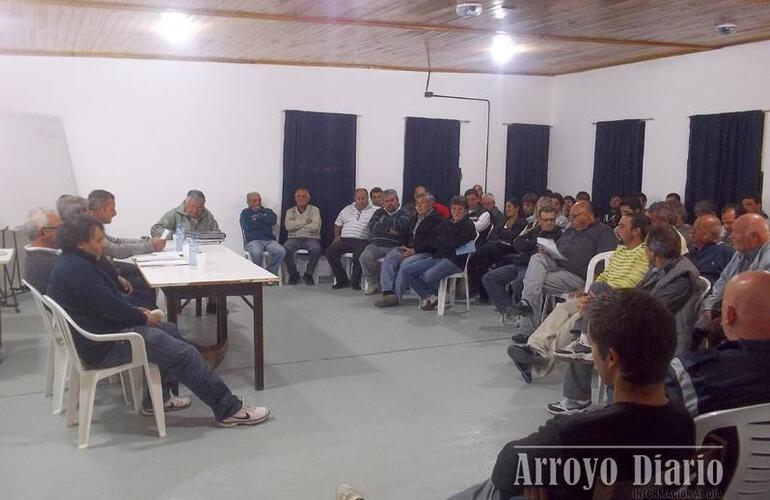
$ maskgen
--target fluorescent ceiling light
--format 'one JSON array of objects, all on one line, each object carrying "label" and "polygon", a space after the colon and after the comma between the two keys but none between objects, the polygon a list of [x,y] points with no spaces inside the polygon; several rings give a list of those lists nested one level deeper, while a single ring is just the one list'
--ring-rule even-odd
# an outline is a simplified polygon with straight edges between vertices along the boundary
[{"label": "fluorescent ceiling light", "polygon": [[503,9],[502,5],[498,5],[494,7],[493,7],[492,11],[495,18],[498,19],[503,19],[506,17],[506,13],[505,9]]},{"label": "fluorescent ceiling light", "polygon": [[510,61],[518,50],[517,46],[510,37],[506,35],[498,34],[493,38],[493,42],[490,51],[493,58],[498,64],[504,64]]},{"label": "fluorescent ceiling light", "polygon": [[180,13],[168,12],[161,13],[161,18],[157,28],[160,34],[166,38],[170,42],[175,44],[182,43],[189,39],[197,27],[197,24],[188,17]]}]

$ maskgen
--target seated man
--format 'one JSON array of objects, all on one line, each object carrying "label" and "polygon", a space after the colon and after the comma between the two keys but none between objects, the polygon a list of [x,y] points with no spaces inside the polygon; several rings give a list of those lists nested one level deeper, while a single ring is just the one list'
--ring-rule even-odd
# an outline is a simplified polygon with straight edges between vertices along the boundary
[{"label": "seated man", "polygon": [[551,206],[542,206],[537,209],[537,223],[526,227],[520,233],[512,242],[511,247],[512,251],[499,262],[497,267],[483,275],[482,282],[484,289],[500,314],[505,315],[505,320],[509,322],[514,320],[513,314],[507,315],[508,308],[512,305],[511,294],[505,288],[512,282],[520,283],[523,279],[530,259],[537,251],[537,238],[544,238],[558,241],[562,234],[562,230],[556,224],[555,209]]},{"label": "seated man", "polygon": [[691,236],[692,244],[689,250],[688,257],[699,271],[700,275],[708,279],[712,285],[720,276],[722,272],[732,258],[735,250],[721,241],[722,227],[718,218],[714,215],[707,214],[699,217],[693,224]]},{"label": "seated man", "polygon": [[555,350],[565,348],[574,338],[572,331],[581,331],[583,327],[581,319],[585,304],[590,298],[610,289],[631,288],[636,286],[641,282],[648,270],[649,263],[644,242],[647,236],[649,220],[645,215],[636,214],[620,218],[615,231],[622,243],[615,250],[603,272],[596,277],[587,297],[581,294],[579,298],[570,299],[565,302],[557,304],[555,308],[530,336],[517,339],[521,342],[513,344],[507,350],[527,384],[531,382],[534,368],[538,375],[549,371],[554,361],[553,354]]},{"label": "seated man", "polygon": [[[144,239],[135,239],[115,238],[105,234],[105,248],[104,255],[116,259],[124,259],[139,254],[143,254],[160,251],[166,246],[166,240],[160,238]],[[91,192],[88,197],[89,215],[95,218],[105,225],[110,224],[113,218],[117,215],[115,198],[113,194],[105,190],[98,189]]]},{"label": "seated man", "polygon": [[623,200],[622,196],[618,192],[611,195],[609,202],[609,207],[601,222],[607,225],[614,229],[618,224],[622,215],[621,208],[621,204]]},{"label": "seated man", "polygon": [[[417,200],[426,194],[430,194],[425,186],[419,186],[415,187],[413,194],[413,202],[404,206],[404,209],[411,218],[415,217]],[[434,196],[433,210],[440,214],[443,218],[448,219],[450,218],[449,210],[446,206],[436,201]]]},{"label": "seated man", "polygon": [[761,197],[755,194],[742,196],[741,200],[741,204],[746,214],[756,214],[767,220],[768,218],[767,214],[762,210],[762,201]]},{"label": "seated man", "polygon": [[[676,343],[675,323],[672,316],[660,302],[642,291],[630,289],[610,292],[599,297],[588,306],[587,314],[589,337],[597,355],[597,368],[602,377],[614,390],[614,402],[606,407],[585,415],[575,415],[551,419],[535,433],[507,444],[498,455],[490,479],[454,496],[450,500],[506,500],[514,498],[552,498],[591,499],[594,493],[591,487],[584,488],[584,482],[568,484],[564,471],[550,469],[556,464],[564,464],[571,458],[582,464],[585,459],[601,463],[606,457],[614,460],[617,467],[616,484],[634,481],[634,455],[644,455],[650,459],[658,455],[665,464],[667,459],[681,460],[687,458],[695,438],[693,419],[680,406],[668,400],[664,388],[666,370],[673,355]],[[535,481],[533,472],[542,469],[543,487],[526,486],[525,480]],[[524,459],[529,467],[521,467]]]},{"label": "seated man", "polygon": [[[661,202],[656,202],[651,204],[647,212],[653,226],[664,225],[669,225],[676,228],[679,218],[679,214],[671,203]],[[677,232],[680,236],[681,241],[680,248],[681,246],[682,257],[688,253],[688,243],[685,237],[678,229]]]},{"label": "seated man", "polygon": [[482,234],[485,238],[492,224],[490,212],[485,209],[481,204],[481,198],[475,189],[467,189],[464,194],[468,207],[468,218],[474,223],[475,227],[481,238]]},{"label": "seated man", "polygon": [[416,214],[410,222],[410,235],[406,244],[392,249],[386,255],[382,264],[380,280],[383,293],[382,298],[374,303],[378,307],[390,307],[398,305],[406,288],[403,282],[404,276],[400,269],[403,266],[429,257],[436,252],[441,243],[447,222],[439,213],[434,210],[434,199],[432,194],[427,193],[416,200]]},{"label": "seated man", "polygon": [[250,255],[252,262],[261,265],[263,261],[263,252],[267,251],[269,255],[267,270],[274,274],[278,274],[286,253],[284,248],[277,242],[273,232],[273,228],[277,222],[277,216],[273,210],[262,206],[261,195],[257,192],[249,192],[246,197],[248,207],[243,209],[240,215],[240,226],[242,230],[244,242],[244,248]]},{"label": "seated man", "polygon": [[741,205],[732,203],[724,206],[721,212],[721,220],[723,227],[722,241],[728,245],[732,245],[732,231],[733,225],[736,219],[745,213]]},{"label": "seated man", "polygon": [[617,242],[614,232],[610,227],[595,220],[591,203],[583,200],[573,206],[570,213],[571,226],[555,244],[565,260],[558,260],[542,250],[530,259],[523,283],[522,300],[511,308],[514,313],[531,319],[533,326],[539,324],[541,313],[543,292],[555,294],[569,293],[584,288],[588,263],[594,255],[615,249]]},{"label": "seated man", "polygon": [[[334,241],[328,248],[326,252],[326,258],[333,272],[336,283],[331,287],[336,290],[351,286],[355,290],[361,290],[361,274],[360,255],[369,243],[369,234],[368,225],[377,207],[369,204],[369,198],[367,190],[363,188],[357,188],[354,193],[354,201],[342,209],[335,220],[334,231]],[[352,276],[348,277],[342,265],[341,260],[342,255],[349,252],[353,254]]]},{"label": "seated man", "polygon": [[[651,227],[648,233],[646,251],[651,267],[637,288],[646,292],[661,302],[673,316],[684,309],[691,297],[698,292],[698,272],[692,263],[681,255],[679,235],[673,227],[665,225]],[[548,411],[555,415],[578,413],[586,411],[591,404],[592,392],[591,382],[593,374],[593,352],[589,345],[584,345],[580,338],[563,352],[556,351],[555,355],[571,360],[568,366],[563,386],[563,400],[547,405]],[[675,350],[688,343],[680,336],[689,332],[677,332]],[[588,299],[588,305],[599,298]]]},{"label": "seated man", "polygon": [[467,244],[472,244],[478,233],[473,223],[467,216],[467,209],[468,205],[465,196],[456,196],[450,201],[451,222],[445,225],[444,233],[439,246],[429,258],[419,260],[410,264],[402,264],[399,273],[403,273],[404,286],[412,288],[422,300],[420,308],[427,311],[435,309],[438,304],[438,291],[441,281],[446,277],[460,272],[464,269],[468,257],[472,250],[468,249],[458,255],[457,250]]},{"label": "seated man", "polygon": [[399,200],[397,192],[392,189],[386,189],[383,193],[383,206],[373,213],[368,225],[370,237],[370,242],[362,253],[359,260],[364,278],[369,281],[370,286],[366,292],[367,295],[373,295],[381,292],[380,281],[381,264],[378,259],[383,259],[390,250],[407,242],[409,235],[409,218],[404,210],[399,207]]},{"label": "seated man", "polygon": [[205,208],[206,199],[204,193],[198,190],[190,190],[181,205],[165,213],[158,222],[151,227],[151,236],[155,238],[159,237],[163,234],[164,230],[168,230],[170,235],[165,239],[170,239],[175,233],[178,224],[182,224],[185,234],[192,232],[202,233],[219,231],[219,227],[216,220],[209,210]]},{"label": "seated man", "polygon": [[[481,199],[481,204],[485,211],[490,214],[491,228],[502,225],[506,221],[506,216],[497,208],[495,196],[487,191]],[[485,241],[489,233],[488,233],[483,236]],[[481,236],[478,241],[482,241]]]},{"label": "seated man", "polygon": [[371,204],[375,209],[379,208],[383,206],[383,198],[384,196],[382,188],[376,186],[371,189],[369,194],[370,196]]},{"label": "seated man", "polygon": [[[181,410],[190,406],[192,398],[171,396],[170,388],[178,381],[184,384],[210,408],[220,426],[253,425],[266,421],[270,415],[267,408],[249,406],[232,394],[223,381],[205,362],[195,347],[183,339],[175,325],[163,322],[148,310],[132,306],[118,292],[116,285],[98,264],[104,248],[103,224],[88,216],[77,216],[64,222],[58,231],[57,242],[63,252],[50,274],[47,294],[65,310],[79,326],[93,333],[102,334],[124,331],[137,332],[144,338],[148,359],[160,368],[165,411]],[[128,343],[93,342],[72,331],[79,357],[90,367],[110,367],[127,362],[132,357]],[[143,406],[143,414],[153,414],[147,392]]]},{"label": "seated man", "polygon": [[284,226],[287,233],[287,239],[283,245],[285,252],[285,261],[289,285],[296,285],[299,280],[299,274],[296,266],[294,253],[298,250],[303,249],[307,251],[309,260],[304,277],[305,285],[315,285],[313,274],[322,253],[320,230],[322,222],[320,211],[317,207],[309,204],[310,194],[307,189],[302,188],[295,190],[294,197],[296,205],[286,211]]},{"label": "seated man", "polygon": [[29,213],[25,221],[25,230],[30,242],[25,248],[25,256],[23,270],[23,278],[42,294],[46,293],[50,273],[59,257],[60,253],[56,245],[56,237],[61,221],[57,213],[53,210],[42,208],[36,208]]},{"label": "seated man", "polygon": [[60,220],[63,221],[76,215],[87,214],[88,212],[88,202],[86,199],[76,195],[62,194],[57,200],[56,207]]}]

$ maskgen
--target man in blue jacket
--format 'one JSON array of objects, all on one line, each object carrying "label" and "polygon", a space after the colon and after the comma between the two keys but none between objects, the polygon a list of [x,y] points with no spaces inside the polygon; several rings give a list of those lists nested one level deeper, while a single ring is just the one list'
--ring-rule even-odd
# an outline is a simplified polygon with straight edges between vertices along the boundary
[{"label": "man in blue jacket", "polygon": [[[190,406],[192,398],[171,396],[170,388],[178,381],[185,385],[199,398],[211,408],[220,426],[254,425],[265,421],[270,417],[268,408],[250,406],[234,395],[223,381],[205,362],[195,347],[183,339],[175,325],[163,322],[149,310],[131,305],[119,292],[115,281],[98,263],[105,246],[103,225],[92,217],[81,215],[69,219],[59,227],[56,241],[63,252],[51,272],[46,294],[59,304],[81,328],[96,334],[103,334],[127,331],[139,333],[144,339],[148,360],[160,369],[165,412],[181,410]],[[123,364],[131,359],[131,347],[125,342],[97,342],[89,340],[73,330],[73,337],[80,360],[89,367],[100,368]],[[142,413],[152,416],[152,408],[146,393]]]},{"label": "man in blue jacket", "polygon": [[247,194],[247,207],[240,213],[240,225],[242,230],[245,248],[250,255],[253,262],[261,265],[264,250],[269,253],[269,261],[266,269],[273,274],[277,274],[285,256],[286,251],[276,240],[273,231],[273,227],[277,222],[277,216],[273,210],[262,206],[261,195],[257,192],[251,192]]}]

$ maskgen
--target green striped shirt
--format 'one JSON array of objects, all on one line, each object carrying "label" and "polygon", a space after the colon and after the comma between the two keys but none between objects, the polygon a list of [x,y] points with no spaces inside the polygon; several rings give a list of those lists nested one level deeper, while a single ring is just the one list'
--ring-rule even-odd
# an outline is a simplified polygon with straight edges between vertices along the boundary
[{"label": "green striped shirt", "polygon": [[598,282],[606,282],[612,289],[625,288],[632,288],[637,286],[642,280],[648,270],[649,266],[645,250],[645,245],[643,242],[632,249],[628,249],[625,245],[619,245],[610,259],[606,269],[594,280]]}]

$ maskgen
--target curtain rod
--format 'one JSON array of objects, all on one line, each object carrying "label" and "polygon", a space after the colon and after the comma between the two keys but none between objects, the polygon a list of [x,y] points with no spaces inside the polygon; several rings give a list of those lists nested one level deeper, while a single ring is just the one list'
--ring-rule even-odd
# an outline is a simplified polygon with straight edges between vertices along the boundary
[{"label": "curtain rod", "polygon": [[[639,119],[636,120],[640,121],[653,121],[656,119],[652,118],[643,118]],[[625,121],[623,120],[609,120],[605,122],[618,121]],[[595,125],[598,123],[604,123],[602,122],[593,122],[590,124]]]},{"label": "curtain rod", "polygon": [[524,125],[542,125],[550,127],[548,128],[552,128],[554,127],[553,125],[539,124],[529,124],[517,122],[505,122],[501,124],[504,126],[521,124]]},{"label": "curtain rod", "polygon": [[[691,118],[695,116],[704,116],[710,114],[722,114],[720,113],[706,113],[708,114],[703,114],[689,115],[688,118]],[[770,113],[770,109],[765,109],[767,110],[759,110],[762,111],[764,113]],[[732,113],[730,112],[725,112],[728,113]]]},{"label": "curtain rod", "polygon": [[[458,120],[449,118],[427,118],[429,119],[440,119],[455,120],[461,123],[469,123],[472,121],[468,120]],[[406,116],[402,118],[405,120],[409,118],[426,118],[428,117],[416,117]]]}]

